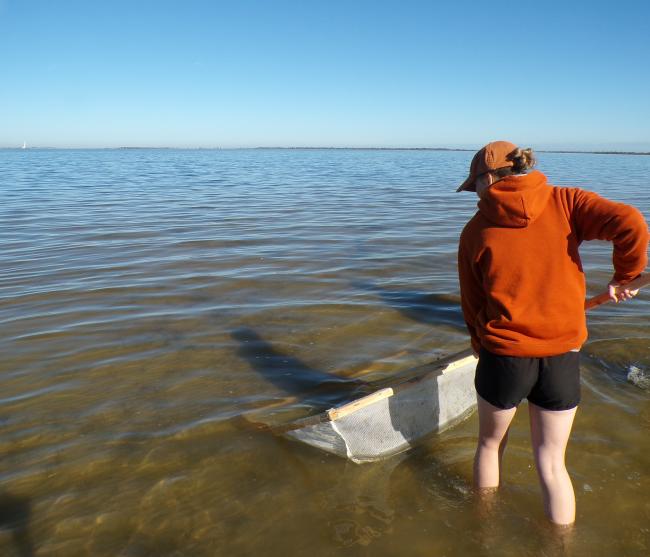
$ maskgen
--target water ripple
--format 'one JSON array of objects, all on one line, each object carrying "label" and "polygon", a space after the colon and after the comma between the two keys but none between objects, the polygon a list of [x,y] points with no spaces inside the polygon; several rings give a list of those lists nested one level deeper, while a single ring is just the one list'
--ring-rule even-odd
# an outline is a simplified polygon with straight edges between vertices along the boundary
[{"label": "water ripple", "polygon": [[[0,417],[5,486],[19,494],[5,497],[26,516],[24,495],[33,494],[43,554],[79,554],[79,547],[92,547],[91,554],[141,553],[137,545],[144,523],[153,532],[164,515],[161,540],[178,523],[185,534],[199,516],[206,527],[202,535],[218,531],[214,547],[246,547],[246,536],[229,536],[224,529],[251,521],[261,524],[278,509],[304,508],[304,493],[320,489],[311,523],[330,523],[336,543],[353,538],[372,543],[374,533],[387,539],[399,516],[412,516],[414,501],[426,511],[413,527],[435,528],[441,502],[425,499],[447,493],[443,479],[422,489],[437,474],[460,465],[460,477],[471,469],[472,424],[463,426],[462,443],[440,441],[384,473],[349,469],[344,464],[286,445],[266,433],[261,425],[306,416],[372,389],[372,385],[438,356],[466,348],[468,340],[459,304],[455,249],[461,229],[476,209],[476,198],[455,192],[472,155],[466,152],[342,151],[0,151]],[[606,307],[589,314],[590,340],[583,351],[585,360],[585,409],[580,412],[583,428],[591,428],[576,449],[576,469],[595,475],[588,483],[599,489],[624,465],[632,475],[647,467],[648,392],[628,383],[629,370],[650,368],[649,302],[645,294],[631,304]],[[650,157],[540,154],[540,166],[559,185],[584,186],[620,201],[635,203],[649,217]],[[589,291],[595,295],[611,277],[611,247],[598,243],[583,248]],[[618,481],[616,492],[626,499],[618,508],[636,510],[642,517],[643,490]],[[504,512],[512,524],[528,513],[529,500],[512,492],[513,508]],[[426,539],[464,538],[465,528],[441,526],[446,531]],[[441,499],[453,513],[461,513],[456,490]],[[529,450],[519,449],[511,455],[525,471]],[[589,444],[599,440],[599,453],[607,453],[597,463]],[[308,531],[308,548],[323,532]],[[133,525],[123,509],[136,509]],[[285,528],[297,518],[285,516],[280,523]],[[636,522],[632,510],[620,520]],[[608,548],[609,536],[596,536]]]}]

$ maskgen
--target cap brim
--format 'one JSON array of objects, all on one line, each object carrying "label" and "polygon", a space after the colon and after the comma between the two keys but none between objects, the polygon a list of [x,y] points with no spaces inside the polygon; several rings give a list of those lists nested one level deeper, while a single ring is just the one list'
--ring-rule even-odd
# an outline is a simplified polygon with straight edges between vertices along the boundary
[{"label": "cap brim", "polygon": [[473,176],[469,176],[459,187],[456,191],[456,192],[467,191],[475,192],[476,190],[475,178]]}]

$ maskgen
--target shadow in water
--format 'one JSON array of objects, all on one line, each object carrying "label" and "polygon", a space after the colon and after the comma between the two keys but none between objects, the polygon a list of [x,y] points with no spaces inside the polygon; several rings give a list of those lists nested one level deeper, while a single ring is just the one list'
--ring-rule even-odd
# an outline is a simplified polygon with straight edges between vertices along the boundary
[{"label": "shadow in water", "polygon": [[352,286],[370,292],[380,297],[385,304],[394,309],[413,321],[435,325],[445,325],[450,326],[464,333],[467,331],[460,304],[460,300],[453,296],[421,292],[410,290],[387,290],[368,281],[353,281]]},{"label": "shadow in water", "polygon": [[369,392],[368,384],[360,380],[345,378],[313,369],[297,358],[278,350],[265,340],[253,329],[246,327],[236,329],[231,334],[232,338],[239,342],[238,355],[245,359],[256,372],[270,383],[297,398],[300,402],[319,408],[330,407],[352,399]]},{"label": "shadow in water", "polygon": [[396,389],[394,395],[388,398],[389,413],[393,430],[399,433],[399,438],[410,441],[420,439],[424,432],[430,431],[440,422],[441,404],[446,403],[441,398],[437,379],[432,378],[420,382],[417,388]]},{"label": "shadow in water", "polygon": [[20,557],[29,557],[34,555],[34,550],[29,531],[29,524],[31,513],[31,506],[29,500],[6,493],[0,493],[0,528],[11,531],[13,541],[15,545],[17,553]]}]

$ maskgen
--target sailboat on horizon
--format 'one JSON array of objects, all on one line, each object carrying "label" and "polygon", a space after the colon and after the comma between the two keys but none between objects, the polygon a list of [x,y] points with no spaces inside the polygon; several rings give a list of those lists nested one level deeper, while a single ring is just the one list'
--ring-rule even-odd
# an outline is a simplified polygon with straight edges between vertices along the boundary
[{"label": "sailboat on horizon", "polygon": [[26,141],[24,141],[22,147],[22,149],[27,149],[27,146]]}]

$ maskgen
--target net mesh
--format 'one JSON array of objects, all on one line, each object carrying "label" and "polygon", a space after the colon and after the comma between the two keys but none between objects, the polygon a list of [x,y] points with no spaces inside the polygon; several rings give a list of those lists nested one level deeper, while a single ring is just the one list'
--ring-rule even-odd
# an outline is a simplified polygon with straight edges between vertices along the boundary
[{"label": "net mesh", "polygon": [[289,437],[357,462],[365,462],[383,459],[404,451],[425,436],[449,428],[471,414],[476,402],[476,397],[473,383],[476,360],[471,358],[467,362],[446,372],[432,373],[418,380],[397,386],[392,395],[372,402],[336,419],[308,425],[286,432]]}]

